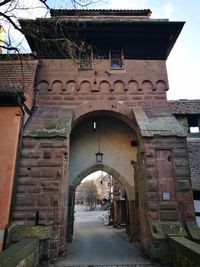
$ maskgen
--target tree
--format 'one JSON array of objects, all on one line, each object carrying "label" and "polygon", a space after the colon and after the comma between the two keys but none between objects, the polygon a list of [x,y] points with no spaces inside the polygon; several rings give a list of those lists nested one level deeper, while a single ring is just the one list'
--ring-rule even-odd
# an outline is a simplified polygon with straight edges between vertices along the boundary
[{"label": "tree", "polygon": [[[6,40],[4,40],[2,44],[0,43],[1,48],[17,53],[21,53],[20,49],[23,39],[22,35],[26,34],[26,30],[31,34],[31,29],[25,29],[20,26],[19,19],[23,18],[48,17],[50,16],[50,12],[53,7],[51,0],[0,0],[0,24],[5,30],[8,34]],[[62,8],[73,8],[75,9],[80,8],[84,8],[95,2],[92,0],[72,0],[68,1],[57,1],[57,8],[62,4]],[[63,38],[66,38],[65,43],[68,46],[73,47],[73,42],[70,40],[66,41],[68,38],[64,35]],[[33,31],[32,34],[36,34]],[[74,42],[75,47],[77,45]]]},{"label": "tree", "polygon": [[95,181],[88,181],[84,183],[83,192],[83,196],[85,201],[88,206],[89,206],[90,210],[96,205],[96,203],[98,196],[97,188],[94,182]]}]

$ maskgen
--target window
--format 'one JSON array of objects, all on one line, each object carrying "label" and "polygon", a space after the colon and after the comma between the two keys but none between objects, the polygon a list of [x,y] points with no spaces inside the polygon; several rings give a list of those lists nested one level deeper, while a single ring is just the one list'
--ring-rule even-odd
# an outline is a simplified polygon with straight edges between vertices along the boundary
[{"label": "window", "polygon": [[81,70],[85,70],[92,69],[92,56],[93,58],[92,51],[90,50],[85,52],[80,52],[79,57],[80,64],[80,68]]},{"label": "window", "polygon": [[191,133],[196,133],[200,132],[200,130],[198,124],[198,117],[199,116],[195,115],[191,114],[193,115],[189,115],[187,119],[188,119],[188,125],[190,134]]},{"label": "window", "polygon": [[122,49],[120,50],[111,50],[110,53],[111,64],[111,68],[122,68],[123,66],[123,51]]}]

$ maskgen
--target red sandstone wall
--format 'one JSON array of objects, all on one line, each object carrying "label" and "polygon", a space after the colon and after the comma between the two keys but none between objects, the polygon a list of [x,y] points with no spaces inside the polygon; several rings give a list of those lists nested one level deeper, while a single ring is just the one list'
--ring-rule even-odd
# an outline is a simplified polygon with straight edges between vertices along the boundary
[{"label": "red sandstone wall", "polygon": [[165,61],[158,61],[152,60],[148,61],[140,60],[125,60],[125,68],[116,70],[114,69],[110,69],[110,64],[109,60],[93,60],[93,70],[79,70],[79,66],[71,60],[52,60],[48,59],[46,60],[42,60],[40,74],[37,83],[38,94],[37,101],[37,105],[42,106],[68,106],[69,108],[73,108],[77,106],[88,102],[97,100],[118,102],[129,107],[138,107],[167,106],[166,95],[166,90],[168,90],[168,81]]},{"label": "red sandstone wall", "polygon": [[67,161],[64,157],[64,153],[68,152],[68,143],[65,138],[34,138],[24,137],[22,143],[20,167],[18,177],[17,191],[13,217],[18,224],[26,224],[26,223],[34,225],[36,220],[36,212],[39,212],[39,223],[42,224],[48,223],[54,225],[54,234],[48,242],[51,249],[49,257],[53,257],[57,256],[59,252],[64,251],[66,244],[65,245],[67,210],[67,204],[68,194],[65,194],[66,190],[68,187],[67,172],[68,168]]},{"label": "red sandstone wall", "polygon": [[11,203],[12,193],[12,188],[14,179],[14,175],[16,162],[16,158],[18,142],[18,138],[20,129],[20,111],[18,107],[0,107],[0,141],[1,139],[0,146],[0,229],[1,233],[0,248],[1,251],[2,247],[2,242],[4,230],[9,220],[10,207]]}]

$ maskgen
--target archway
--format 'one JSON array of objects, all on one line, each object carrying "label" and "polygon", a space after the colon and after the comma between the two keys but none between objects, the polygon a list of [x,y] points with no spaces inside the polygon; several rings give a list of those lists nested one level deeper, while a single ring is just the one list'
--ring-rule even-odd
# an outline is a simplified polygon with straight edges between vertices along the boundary
[{"label": "archway", "polygon": [[[133,217],[135,201],[136,190],[135,185],[135,172],[133,164],[137,159],[137,141],[136,134],[131,126],[116,116],[111,116],[111,113],[106,114],[105,112],[93,113],[89,114],[83,119],[73,128],[70,139],[69,179],[69,194],[68,219],[67,240],[71,243],[73,234],[74,212],[75,190],[78,184],[88,175],[98,170],[101,170],[106,172],[120,182],[125,190],[127,196],[129,220],[131,226],[130,233],[130,239],[133,240]],[[100,140],[101,141],[100,146],[103,157],[102,163],[96,162],[95,153],[97,152]]]}]

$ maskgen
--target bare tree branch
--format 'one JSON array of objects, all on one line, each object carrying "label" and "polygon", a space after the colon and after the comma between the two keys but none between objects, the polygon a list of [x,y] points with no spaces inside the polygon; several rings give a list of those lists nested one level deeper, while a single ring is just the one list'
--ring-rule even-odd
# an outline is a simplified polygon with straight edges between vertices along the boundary
[{"label": "bare tree branch", "polygon": [[16,47],[12,47],[8,46],[0,45],[0,48],[5,49],[11,51],[15,51],[19,53],[20,53],[19,49]]},{"label": "bare tree branch", "polygon": [[0,16],[4,17],[14,28],[22,33],[23,33],[22,29],[18,27],[16,23],[12,20],[11,16],[7,15],[4,13],[0,12]]},{"label": "bare tree branch", "polygon": [[10,2],[12,2],[12,0],[5,0],[1,2],[0,1],[0,6],[3,6]]},{"label": "bare tree branch", "polygon": [[47,9],[50,10],[50,8],[48,4],[47,5],[47,0],[38,0],[43,4],[44,4]]}]

